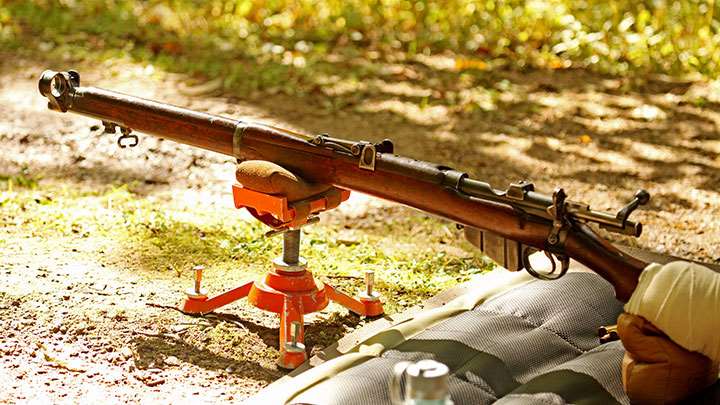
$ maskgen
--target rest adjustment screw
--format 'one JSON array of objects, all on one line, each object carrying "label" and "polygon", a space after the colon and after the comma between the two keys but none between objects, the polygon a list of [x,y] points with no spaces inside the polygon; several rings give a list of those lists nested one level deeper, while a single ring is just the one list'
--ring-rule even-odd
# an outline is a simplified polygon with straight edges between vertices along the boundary
[{"label": "rest adjustment screw", "polygon": [[368,269],[365,273],[365,291],[358,295],[360,299],[366,301],[376,301],[380,299],[380,294],[374,290],[374,286],[375,280],[374,275],[374,271]]},{"label": "rest adjustment screw", "polygon": [[204,270],[204,266],[199,265],[194,267],[193,266],[194,278],[194,287],[190,288],[186,290],[186,294],[188,298],[195,299],[207,299],[207,291],[201,288],[202,276]]}]

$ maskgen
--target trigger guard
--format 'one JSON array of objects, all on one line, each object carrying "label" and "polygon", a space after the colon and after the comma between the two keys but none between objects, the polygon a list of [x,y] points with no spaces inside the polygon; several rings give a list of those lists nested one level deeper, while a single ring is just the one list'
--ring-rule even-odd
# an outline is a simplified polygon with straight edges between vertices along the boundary
[{"label": "trigger guard", "polygon": [[[535,278],[546,281],[557,280],[566,274],[569,268],[569,257],[565,255],[552,253],[546,250],[542,252],[547,256],[551,263],[552,267],[550,271],[546,273],[541,273],[532,267],[529,258],[531,254],[538,251],[537,249],[529,247],[524,248],[521,257],[523,266],[528,273]],[[560,272],[555,275],[558,266],[556,260],[560,262]]]}]

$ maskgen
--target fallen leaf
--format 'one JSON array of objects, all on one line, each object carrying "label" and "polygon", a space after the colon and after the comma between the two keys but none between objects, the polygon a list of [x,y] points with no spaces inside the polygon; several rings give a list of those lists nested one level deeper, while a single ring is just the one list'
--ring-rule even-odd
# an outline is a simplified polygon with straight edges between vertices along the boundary
[{"label": "fallen leaf", "polygon": [[455,70],[459,71],[471,69],[482,70],[488,70],[489,66],[485,61],[477,59],[471,59],[455,58]]}]

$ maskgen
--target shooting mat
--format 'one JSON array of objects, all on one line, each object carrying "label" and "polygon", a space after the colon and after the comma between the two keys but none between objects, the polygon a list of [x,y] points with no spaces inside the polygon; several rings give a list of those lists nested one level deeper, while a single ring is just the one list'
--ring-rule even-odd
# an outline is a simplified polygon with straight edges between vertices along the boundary
[{"label": "shooting mat", "polygon": [[[450,393],[455,404],[630,404],[622,388],[620,364],[625,352],[620,341],[600,345],[597,336],[598,326],[614,324],[622,309],[622,304],[614,298],[612,286],[600,277],[574,264],[574,271],[557,281],[542,281],[529,278],[526,274],[494,271],[475,282],[476,288],[441,307],[421,312],[408,320],[379,332],[347,353],[302,373],[296,377],[270,386],[253,399],[254,403],[324,404],[390,404],[388,386],[394,365],[405,360],[433,359],[445,363],[450,369]],[[712,390],[707,391],[692,403],[720,404],[720,387],[716,383]]]}]

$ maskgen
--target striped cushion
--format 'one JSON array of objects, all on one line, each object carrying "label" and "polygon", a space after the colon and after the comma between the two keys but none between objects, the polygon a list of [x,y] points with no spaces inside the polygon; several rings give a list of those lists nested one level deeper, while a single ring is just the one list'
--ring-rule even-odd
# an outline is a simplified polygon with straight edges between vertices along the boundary
[{"label": "striped cushion", "polygon": [[620,382],[620,364],[624,351],[619,341],[599,346],[596,327],[615,323],[623,305],[614,298],[612,286],[594,273],[579,272],[569,274],[557,281],[534,281],[508,291],[479,305],[471,311],[465,311],[429,328],[407,341],[377,357],[344,371],[304,392],[294,399],[292,403],[327,404],[389,404],[388,384],[394,364],[406,360],[436,359],[451,368],[450,391],[454,404],[488,404],[492,403],[553,404],[577,403],[590,404],[629,404]]},{"label": "striped cushion", "polygon": [[[564,405],[569,404],[585,405],[630,404],[623,390],[620,369],[624,349],[620,341],[600,345],[596,334],[598,326],[614,324],[623,306],[614,298],[613,289],[605,280],[591,272],[575,272],[555,281],[534,280],[485,301],[470,311],[462,312],[430,327],[399,345],[311,387],[293,399],[290,403],[327,405],[352,404],[390,404],[388,386],[394,365],[405,360],[435,359],[444,363],[450,368],[449,389],[455,405],[472,404]],[[684,404],[720,404],[720,381]]]}]

